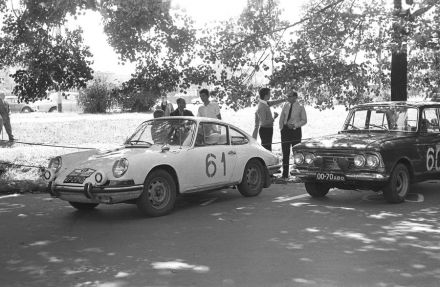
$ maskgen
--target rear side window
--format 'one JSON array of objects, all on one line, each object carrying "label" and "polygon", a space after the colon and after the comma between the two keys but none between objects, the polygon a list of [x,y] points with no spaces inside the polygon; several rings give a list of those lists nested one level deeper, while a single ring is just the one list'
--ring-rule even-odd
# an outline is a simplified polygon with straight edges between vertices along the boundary
[{"label": "rear side window", "polygon": [[231,144],[234,145],[243,145],[249,143],[247,136],[233,128],[230,128]]}]

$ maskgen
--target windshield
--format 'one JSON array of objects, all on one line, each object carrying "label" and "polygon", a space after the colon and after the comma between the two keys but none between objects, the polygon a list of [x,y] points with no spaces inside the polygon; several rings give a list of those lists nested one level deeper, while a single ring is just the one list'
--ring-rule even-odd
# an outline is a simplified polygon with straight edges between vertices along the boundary
[{"label": "windshield", "polygon": [[190,146],[196,129],[196,124],[194,120],[180,119],[154,119],[143,123],[139,126],[133,135],[126,140],[125,145],[140,145],[144,146],[159,145],[165,145],[163,144],[182,146]]},{"label": "windshield", "polygon": [[344,131],[367,130],[369,131],[374,130],[396,131],[413,132],[417,131],[418,114],[418,110],[415,108],[403,106],[376,106],[372,107],[363,107],[352,110],[347,118],[343,129]]}]

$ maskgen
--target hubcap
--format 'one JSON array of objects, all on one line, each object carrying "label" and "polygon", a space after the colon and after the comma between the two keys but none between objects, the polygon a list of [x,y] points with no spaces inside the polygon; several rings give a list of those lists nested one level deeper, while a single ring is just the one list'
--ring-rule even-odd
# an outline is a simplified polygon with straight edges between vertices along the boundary
[{"label": "hubcap", "polygon": [[254,166],[251,167],[247,169],[247,181],[248,185],[252,188],[256,188],[259,184],[261,179],[259,169]]},{"label": "hubcap", "polygon": [[148,190],[149,200],[150,200],[152,207],[157,208],[155,209],[160,209],[167,205],[169,201],[170,197],[170,187],[169,185],[164,179],[160,178],[156,178],[149,183]]},{"label": "hubcap", "polygon": [[407,174],[403,171],[401,171],[397,174],[396,179],[396,190],[399,196],[403,196],[402,197],[406,195],[408,187],[408,179]]}]

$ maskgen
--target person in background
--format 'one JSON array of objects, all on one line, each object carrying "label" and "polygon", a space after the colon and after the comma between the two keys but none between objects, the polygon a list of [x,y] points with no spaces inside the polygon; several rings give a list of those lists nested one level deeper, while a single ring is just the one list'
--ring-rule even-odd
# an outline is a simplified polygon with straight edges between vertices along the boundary
[{"label": "person in background", "polygon": [[176,101],[178,106],[176,110],[169,115],[171,116],[194,116],[192,112],[186,109],[186,101],[182,98],[178,98]]},{"label": "person in background", "polygon": [[288,96],[288,103],[285,104],[282,109],[279,121],[279,127],[281,131],[281,136],[283,159],[283,167],[282,178],[286,180],[289,176],[289,163],[291,147],[301,142],[302,136],[302,128],[307,122],[307,117],[306,112],[304,107],[298,103],[298,95],[296,91],[291,91]]},{"label": "person in background", "polygon": [[200,106],[198,110],[197,116],[200,117],[216,118],[221,120],[222,119],[219,106],[217,102],[211,102],[209,99],[209,91],[206,89],[201,89],[199,93],[201,99],[203,103],[204,104]]},{"label": "person in background", "polygon": [[10,121],[10,111],[8,103],[5,100],[5,93],[1,92],[0,93],[0,133],[3,133],[3,124],[4,126],[10,142],[14,141],[14,138],[12,133],[12,129]]},{"label": "person in background", "polygon": [[161,109],[156,109],[153,113],[153,118],[159,118],[164,116],[164,111]]},{"label": "person in background", "polygon": [[259,103],[255,115],[255,127],[252,135],[256,140],[259,133],[261,141],[261,145],[265,148],[270,151],[272,150],[273,126],[274,120],[279,116],[276,112],[272,116],[271,106],[284,102],[287,99],[281,99],[273,101],[269,101],[270,97],[270,88],[263,88],[259,90]]},{"label": "person in background", "polygon": [[165,95],[161,96],[161,102],[160,107],[164,112],[164,116],[170,116],[170,115],[174,110],[174,108],[172,104],[167,101],[167,97],[168,96]]}]

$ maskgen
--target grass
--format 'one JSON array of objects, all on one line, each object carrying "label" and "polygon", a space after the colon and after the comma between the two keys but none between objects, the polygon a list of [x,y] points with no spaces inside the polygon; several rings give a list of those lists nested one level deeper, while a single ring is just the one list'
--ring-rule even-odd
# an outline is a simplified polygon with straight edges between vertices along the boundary
[{"label": "grass", "polygon": [[[121,144],[135,129],[142,122],[152,118],[152,113],[136,113],[104,114],[100,115],[92,114],[60,113],[30,113],[28,114],[11,114],[11,120],[14,136],[21,142],[43,143],[57,145],[81,147],[108,148]],[[36,166],[47,166],[49,159],[54,156],[76,151],[78,149],[73,149],[39,146],[31,146],[17,143],[10,147],[0,147],[0,160],[17,164]],[[306,106],[308,123],[303,129],[303,138],[313,137],[335,133],[341,128],[347,113],[343,106],[338,106],[333,110],[320,111]],[[21,167],[16,167],[4,169],[0,169],[0,192],[27,191],[43,190],[44,184],[37,168]],[[254,114],[256,107],[243,109],[237,112],[229,109],[221,109],[223,120],[237,126],[251,134],[254,126]],[[280,142],[280,132],[278,128],[278,121],[275,122],[273,142]],[[281,156],[281,145],[276,143],[273,147],[273,152]],[[189,109],[196,115],[197,106],[188,105]],[[280,112],[281,107],[276,107],[275,111]],[[3,135],[4,140],[8,137]]]}]

